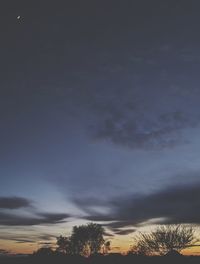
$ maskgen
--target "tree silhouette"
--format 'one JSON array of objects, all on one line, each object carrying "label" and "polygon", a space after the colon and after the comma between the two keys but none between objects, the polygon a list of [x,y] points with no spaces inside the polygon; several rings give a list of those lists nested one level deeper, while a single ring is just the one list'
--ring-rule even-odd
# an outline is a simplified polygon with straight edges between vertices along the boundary
[{"label": "tree silhouette", "polygon": [[6,256],[10,254],[10,252],[9,251],[4,249],[0,249],[0,256]]},{"label": "tree silhouette", "polygon": [[151,255],[156,253],[161,255],[170,254],[170,252],[180,252],[184,249],[190,246],[194,243],[194,231],[192,227],[190,227],[183,225],[168,225],[164,226],[160,226],[156,228],[156,230],[149,233],[148,234],[142,233],[136,238],[136,243],[132,251],[139,255]]},{"label": "tree silhouette", "polygon": [[65,237],[61,236],[57,238],[57,246],[58,246],[56,250],[57,252],[69,255],[73,255],[74,252],[73,251],[72,245],[70,237]]},{"label": "tree silhouette", "polygon": [[111,249],[111,242],[109,241],[104,241],[104,243],[102,247],[103,253],[104,255],[108,254],[108,253]]},{"label": "tree silhouette", "polygon": [[53,252],[52,248],[48,247],[42,247],[40,248],[35,252],[34,253],[35,256],[42,257],[48,257],[53,255],[54,254],[54,250]]},{"label": "tree silhouette", "polygon": [[80,255],[85,256],[94,255],[98,253],[103,245],[105,241],[103,237],[104,230],[102,226],[98,224],[92,223],[90,223],[86,225],[75,226],[73,227],[72,234],[70,237],[66,237],[60,236],[57,240],[57,244],[58,246],[57,251],[67,254],[74,255]]}]

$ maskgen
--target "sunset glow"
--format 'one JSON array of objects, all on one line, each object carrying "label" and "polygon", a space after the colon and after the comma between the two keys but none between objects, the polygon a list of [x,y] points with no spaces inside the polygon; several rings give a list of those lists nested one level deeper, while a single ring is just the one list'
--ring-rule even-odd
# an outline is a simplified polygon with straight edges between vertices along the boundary
[{"label": "sunset glow", "polygon": [[[200,255],[199,231],[200,217],[200,50],[199,23],[200,1],[172,0],[161,1],[155,0],[113,1],[89,0],[79,1],[32,1],[28,1],[3,1],[0,10],[0,25],[1,29],[0,56],[0,185],[0,256],[16,254],[30,254],[44,248],[52,255],[76,255],[90,257],[101,253],[106,256],[115,252],[126,254],[135,243],[137,249],[131,254],[135,256],[172,255]],[[185,243],[179,241],[168,247],[159,244],[163,234],[169,239],[176,237],[164,231],[160,232],[154,247],[143,247],[137,240],[139,234],[151,234],[160,227],[180,227],[176,230],[190,231]],[[62,235],[64,245],[57,240]]]}]

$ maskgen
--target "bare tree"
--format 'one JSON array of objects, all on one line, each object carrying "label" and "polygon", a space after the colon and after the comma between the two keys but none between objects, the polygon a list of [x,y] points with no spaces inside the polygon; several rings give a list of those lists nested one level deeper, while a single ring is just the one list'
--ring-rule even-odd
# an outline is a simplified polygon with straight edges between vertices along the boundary
[{"label": "bare tree", "polygon": [[194,229],[185,225],[167,225],[163,226],[160,226],[156,228],[156,230],[146,234],[147,233],[140,233],[140,235],[136,238],[136,242],[134,246],[135,252],[139,255],[148,255],[157,254],[164,255],[171,252],[175,252],[179,253],[184,249],[191,246],[194,242]]}]

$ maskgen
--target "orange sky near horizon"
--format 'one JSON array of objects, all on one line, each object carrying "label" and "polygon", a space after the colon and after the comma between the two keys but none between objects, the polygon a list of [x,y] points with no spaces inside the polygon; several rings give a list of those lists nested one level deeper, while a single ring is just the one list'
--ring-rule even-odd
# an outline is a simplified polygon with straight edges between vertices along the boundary
[{"label": "orange sky near horizon", "polygon": [[[12,254],[31,254],[35,251],[36,251],[43,246],[42,242],[34,243],[18,243],[14,241],[8,240],[1,240],[0,238],[0,249],[3,249],[8,251]],[[131,240],[130,236],[125,236],[125,234],[122,238],[122,236],[117,236],[113,239],[111,241],[111,251],[109,252],[126,254],[129,250],[131,246],[132,244],[133,246],[133,239]],[[198,245],[186,249],[181,252],[184,255],[199,255],[200,257],[200,245]],[[56,240],[52,241],[54,240],[50,241],[52,242],[51,247],[55,249],[56,244]]]}]

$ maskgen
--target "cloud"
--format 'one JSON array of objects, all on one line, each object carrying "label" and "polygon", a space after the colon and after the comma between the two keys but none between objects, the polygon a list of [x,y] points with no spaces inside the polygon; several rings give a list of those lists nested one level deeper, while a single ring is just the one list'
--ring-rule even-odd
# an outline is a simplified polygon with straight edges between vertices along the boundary
[{"label": "cloud", "polygon": [[115,220],[115,217],[113,216],[102,214],[95,214],[97,215],[93,215],[85,216],[84,218],[91,221],[111,221]]},{"label": "cloud", "polygon": [[108,232],[104,231],[103,235],[109,237],[113,237],[114,235]]},{"label": "cloud", "polygon": [[121,228],[125,226],[128,227],[128,226],[132,226],[132,221],[128,221],[127,220],[123,221],[116,221],[109,223],[103,225],[105,226],[112,230],[113,231],[119,231],[120,229]]},{"label": "cloud", "polygon": [[[120,74],[114,70],[111,77],[110,71],[104,72],[102,77],[98,72],[98,83],[95,90],[93,85],[87,81],[87,89],[81,99],[80,105],[82,105],[85,110],[87,120],[92,120],[89,128],[93,130],[93,135],[95,139],[109,141],[115,144],[131,148],[164,148],[173,146],[181,142],[180,133],[186,128],[190,127],[199,122],[199,118],[198,99],[200,95],[198,88],[196,90],[196,85],[191,79],[189,84],[185,76],[174,78],[174,65],[168,65],[167,70],[162,64],[163,59],[165,60],[166,52],[175,64],[178,69],[182,64],[178,54],[175,55],[168,44],[163,46],[165,50],[161,49],[159,56],[157,47],[153,52],[154,56],[150,50],[148,55],[143,49],[141,52],[142,56],[135,57],[131,51],[123,51],[123,59],[115,52],[109,55],[113,58],[105,62],[107,69],[115,68],[114,57],[118,58],[117,63],[117,69],[120,69]],[[146,61],[153,61],[157,61],[156,66],[147,65]],[[138,62],[142,65],[139,71],[134,70]],[[87,103],[89,98],[92,103]],[[82,91],[76,90],[77,94]],[[73,99],[76,101],[76,94]],[[133,58],[130,62],[131,57]]]},{"label": "cloud", "polygon": [[48,241],[53,239],[54,237],[55,239],[55,236],[50,234],[44,234],[39,236],[38,235],[38,239],[43,240],[48,240]]},{"label": "cloud", "polygon": [[103,224],[108,228],[115,232],[120,228],[134,226],[139,226],[146,222],[157,224],[174,224],[181,223],[200,224],[200,214],[199,210],[200,206],[200,184],[190,185],[184,185],[176,186],[165,188],[159,191],[146,195],[130,195],[116,198],[108,202],[108,206],[111,206],[110,215],[94,213],[94,215],[89,216],[88,219],[96,219],[100,221],[108,221],[108,218],[116,220],[112,222]]},{"label": "cloud", "polygon": [[54,245],[54,243],[52,242],[39,242],[40,245],[47,246]]},{"label": "cloud", "polygon": [[0,197],[0,209],[17,209],[27,207],[32,207],[32,201],[29,200],[25,198],[19,197]]},{"label": "cloud", "polygon": [[62,223],[66,221],[66,218],[71,217],[67,214],[51,213],[35,213],[37,214],[33,217],[28,217],[11,214],[3,212],[0,212],[0,225],[11,226],[31,226],[36,225],[53,224]]},{"label": "cloud", "polygon": [[18,238],[20,239],[11,239],[17,243],[21,244],[26,243],[35,243],[36,241],[28,239],[22,239]]},{"label": "cloud", "polygon": [[[174,65],[168,65],[167,69],[163,68],[162,62],[166,55],[166,53],[178,63],[177,68],[181,66],[179,55],[172,53],[169,45],[165,43],[158,56],[158,48],[155,48],[152,56],[152,50],[146,53],[146,49],[140,51],[141,55],[135,56],[133,50],[123,51],[123,56],[120,56],[118,51],[112,51],[103,58],[101,54],[96,54],[96,57],[92,54],[89,65],[85,65],[84,69],[77,70],[75,74],[77,78],[77,83],[72,87],[66,89],[53,87],[48,89],[54,89],[49,93],[56,98],[65,98],[64,102],[70,98],[70,102],[65,103],[65,108],[71,106],[69,113],[74,113],[73,116],[78,120],[84,120],[84,125],[93,138],[99,140],[107,140],[115,144],[131,148],[147,148],[170,147],[182,142],[179,134],[183,129],[191,126],[193,122],[199,122],[199,118],[198,99],[200,95],[195,87],[196,85],[184,81],[185,76],[174,78]],[[157,60],[157,66],[148,65],[147,61],[153,61]],[[141,64],[140,70],[134,70],[137,64]],[[163,74],[167,77],[163,79]],[[164,56],[160,61],[160,57]]]},{"label": "cloud", "polygon": [[[30,200],[25,198],[19,197],[0,197],[0,225],[11,226],[29,226],[47,224],[53,224],[65,222],[65,219],[70,217],[70,215],[69,214],[61,213],[47,213],[39,212],[36,207],[35,209],[32,205],[34,203]],[[19,210],[23,208],[30,208],[33,216],[29,217],[24,215],[25,214]],[[16,213],[11,213],[6,210],[9,209],[18,210],[14,212]]]},{"label": "cloud", "polygon": [[140,224],[151,219],[158,219],[157,222],[160,223],[200,223],[200,214],[198,211],[200,204],[200,185],[192,185],[188,186],[178,186],[164,189],[152,194],[142,196],[134,197],[129,196],[124,199],[122,197],[121,201],[115,203],[117,214],[121,218],[127,220],[131,220],[134,225]]},{"label": "cloud", "polygon": [[6,234],[0,235],[0,239],[2,240],[6,240],[13,241],[17,243],[53,243],[56,237],[55,235],[47,234],[42,234],[42,235],[39,233],[32,234],[28,233],[23,233],[23,228],[21,234],[15,234],[12,232],[6,232]]},{"label": "cloud", "polygon": [[0,239],[2,240],[6,240],[13,241],[17,243],[34,243],[37,241],[33,239],[32,238],[32,237],[28,235],[27,236],[27,237],[20,236],[16,236],[10,235],[12,236],[6,235],[2,236],[1,234]]},{"label": "cloud", "polygon": [[159,148],[172,147],[179,143],[183,143],[180,137],[180,133],[183,129],[192,125],[192,121],[182,112],[177,111],[164,113],[159,115],[155,113],[153,117],[147,114],[142,116],[136,109],[134,114],[133,110],[129,109],[127,112],[123,110],[119,113],[110,113],[107,118],[104,119],[99,128],[96,135],[97,139],[106,139],[116,144],[132,148],[143,148],[147,149],[152,148]]},{"label": "cloud", "polygon": [[132,233],[135,232],[135,229],[122,229],[124,230],[119,230],[117,231],[116,229],[115,234],[120,235],[127,235]]}]

